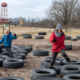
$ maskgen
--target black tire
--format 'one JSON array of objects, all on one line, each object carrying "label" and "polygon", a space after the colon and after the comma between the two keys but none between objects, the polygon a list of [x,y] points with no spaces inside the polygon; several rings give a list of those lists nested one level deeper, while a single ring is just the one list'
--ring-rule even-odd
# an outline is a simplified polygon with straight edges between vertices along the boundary
[{"label": "black tire", "polygon": [[26,54],[22,53],[14,53],[20,55],[22,59],[26,59]]},{"label": "black tire", "polygon": [[25,39],[31,39],[32,37],[32,35],[27,35],[22,37]]},{"label": "black tire", "polygon": [[38,79],[39,80],[65,80],[65,79],[53,77],[46,77]]},{"label": "black tire", "polygon": [[4,55],[9,56],[8,52],[4,52],[0,53],[0,55]]},{"label": "black tire", "polygon": [[33,52],[33,56],[49,56],[49,51],[45,50],[34,50]]},{"label": "black tire", "polygon": [[23,53],[27,55],[29,53],[27,51],[18,49],[19,50],[15,50],[12,52],[17,53]]},{"label": "black tire", "polygon": [[24,61],[20,59],[6,59],[8,60],[4,60],[3,63],[3,67],[6,68],[22,68],[24,65]]},{"label": "black tire", "polygon": [[22,36],[30,35],[32,34],[22,34]]},{"label": "black tire", "polygon": [[[31,50],[32,52],[33,48],[31,47],[29,47]],[[26,48],[26,47],[25,46],[25,48]]]},{"label": "black tire", "polygon": [[4,77],[6,78],[1,78],[0,80],[26,80],[20,77]]},{"label": "black tire", "polygon": [[2,58],[0,58],[0,67],[2,67],[4,59]]},{"label": "black tire", "polygon": [[0,55],[0,58],[4,58],[2,59],[8,58],[8,56],[4,55]]},{"label": "black tire", "polygon": [[50,68],[48,64],[48,66],[44,65],[40,68],[48,69],[55,70],[57,74],[60,74],[60,66],[58,65],[59,66],[55,65],[51,68]]},{"label": "black tire", "polygon": [[28,52],[24,50],[20,51],[22,50],[17,50],[21,53],[23,53],[27,55],[28,53]]},{"label": "black tire", "polygon": [[26,47],[23,45],[17,45],[17,47],[22,48]]},{"label": "black tire", "polygon": [[27,51],[28,52],[30,52],[34,49],[31,47],[19,47],[21,48]]},{"label": "black tire", "polygon": [[24,49],[28,52],[31,52],[32,51],[32,47],[24,47],[26,48],[22,48]]},{"label": "black tire", "polygon": [[[51,61],[52,60],[48,59],[46,60],[42,60],[41,62],[41,66],[45,65],[48,66],[49,66],[49,65]],[[61,65],[61,61],[57,60],[56,59],[54,65]]]},{"label": "black tire", "polygon": [[35,36],[35,39],[44,39],[44,36]]},{"label": "black tire", "polygon": [[66,80],[80,80],[80,74],[74,74],[76,75],[72,74],[68,74],[70,75],[65,75],[63,78]]},{"label": "black tire", "polygon": [[13,54],[14,58],[19,59],[23,59],[21,55],[17,54]]},{"label": "black tire", "polygon": [[66,66],[62,66],[60,70],[60,76],[63,77],[64,75],[71,74],[80,74],[80,66],[78,65],[64,65]]},{"label": "black tire", "polygon": [[47,35],[47,33],[45,32],[39,32],[38,35]]},{"label": "black tire", "polygon": [[[80,65],[80,61],[78,60],[71,60],[74,66],[75,65]],[[67,60],[63,60],[65,61],[62,61],[62,65],[70,65],[70,62],[67,62]]]},{"label": "black tire", "polygon": [[19,47],[15,45],[16,46],[12,46],[12,49],[17,50]]},{"label": "black tire", "polygon": [[71,39],[71,41],[77,41],[77,39]]},{"label": "black tire", "polygon": [[56,77],[56,72],[50,69],[34,69],[36,70],[32,70],[30,74],[30,76],[31,80],[38,80],[39,78],[46,77]]},{"label": "black tire", "polygon": [[[59,57],[57,57],[56,60],[64,61],[63,60],[63,59]],[[52,57],[48,57],[45,59],[52,59]]]},{"label": "black tire", "polygon": [[65,40],[71,40],[71,36],[65,36]]},{"label": "black tire", "polygon": [[76,36],[78,37],[76,38],[80,40],[80,36]]},{"label": "black tire", "polygon": [[72,45],[70,44],[65,44],[66,50],[72,50]]}]

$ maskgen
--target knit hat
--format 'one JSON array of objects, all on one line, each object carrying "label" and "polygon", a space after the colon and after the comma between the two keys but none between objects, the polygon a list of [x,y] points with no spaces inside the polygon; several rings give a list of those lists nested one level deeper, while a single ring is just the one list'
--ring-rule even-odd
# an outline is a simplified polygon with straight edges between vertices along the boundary
[{"label": "knit hat", "polygon": [[56,30],[61,29],[62,29],[62,25],[58,23],[56,27]]}]

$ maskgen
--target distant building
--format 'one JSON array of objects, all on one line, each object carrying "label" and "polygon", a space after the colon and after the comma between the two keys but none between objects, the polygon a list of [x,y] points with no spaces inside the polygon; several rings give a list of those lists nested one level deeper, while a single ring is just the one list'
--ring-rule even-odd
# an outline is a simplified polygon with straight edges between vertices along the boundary
[{"label": "distant building", "polygon": [[21,19],[20,20],[20,26],[25,26],[26,24],[25,20]]}]

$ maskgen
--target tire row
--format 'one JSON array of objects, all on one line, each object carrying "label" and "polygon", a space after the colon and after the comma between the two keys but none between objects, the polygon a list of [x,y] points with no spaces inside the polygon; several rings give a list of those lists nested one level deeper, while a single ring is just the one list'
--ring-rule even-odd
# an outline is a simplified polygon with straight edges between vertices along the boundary
[{"label": "tire row", "polygon": [[65,36],[65,40],[69,40],[74,41],[80,40],[80,36],[77,36],[77,38],[71,38],[71,36]]},{"label": "tire row", "polygon": [[[41,35],[47,35],[47,33],[45,32],[40,32],[37,34],[41,36],[35,36],[35,39],[44,39],[44,36]],[[32,37],[32,35],[30,34],[22,34],[23,38],[26,39],[31,39]]]},{"label": "tire row", "polygon": [[2,67],[6,68],[15,68],[13,69],[18,68],[22,68],[24,65],[24,59],[26,59],[26,57],[30,51],[31,52],[33,50],[32,47],[27,47],[23,46],[19,45],[21,46],[17,45],[19,46],[15,45],[17,46],[12,46],[11,50],[11,54],[12,53],[14,58],[9,58],[9,54],[7,53],[6,49],[1,50],[4,52],[0,53],[0,67],[4,66]]}]

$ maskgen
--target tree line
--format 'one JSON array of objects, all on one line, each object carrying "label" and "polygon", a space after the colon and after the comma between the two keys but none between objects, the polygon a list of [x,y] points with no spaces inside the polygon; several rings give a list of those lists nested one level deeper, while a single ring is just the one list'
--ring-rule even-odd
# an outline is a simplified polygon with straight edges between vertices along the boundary
[{"label": "tree line", "polygon": [[19,19],[24,19],[26,23],[27,24],[22,25],[25,27],[25,26],[32,27],[49,27],[54,28],[55,27],[57,23],[61,23],[64,27],[65,29],[65,27],[68,28],[72,27],[75,28],[79,28],[80,24],[80,0],[53,0],[51,6],[47,9],[45,11],[45,15],[46,13],[47,17],[42,19],[36,18],[29,18],[26,20],[27,19],[23,17],[15,18],[14,19],[10,18],[11,22],[12,20],[12,24],[14,24],[19,25],[20,23],[19,24]]}]

